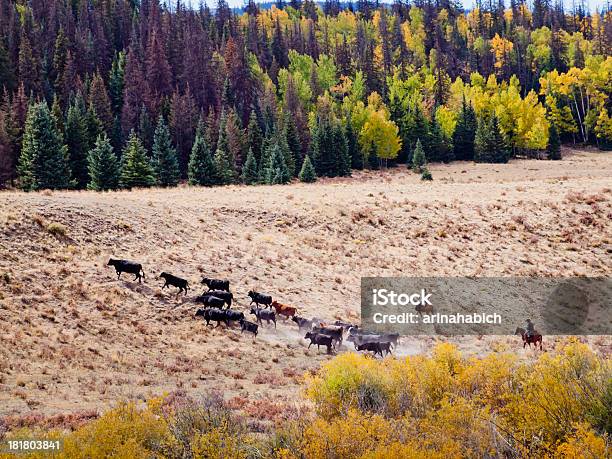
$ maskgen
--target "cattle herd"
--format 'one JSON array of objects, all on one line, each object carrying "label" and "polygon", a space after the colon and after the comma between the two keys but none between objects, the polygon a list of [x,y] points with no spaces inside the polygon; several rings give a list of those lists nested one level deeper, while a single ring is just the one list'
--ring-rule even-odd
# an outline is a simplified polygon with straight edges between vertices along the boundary
[{"label": "cattle herd", "polygon": [[[395,333],[380,334],[361,329],[358,325],[338,320],[332,323],[316,318],[308,319],[297,315],[297,309],[274,300],[271,295],[263,294],[252,290],[248,292],[250,313],[255,318],[254,322],[247,320],[244,313],[231,308],[234,297],[230,289],[230,282],[227,280],[203,278],[201,282],[208,290],[193,300],[205,307],[196,309],[195,318],[201,317],[208,325],[215,321],[218,327],[222,322],[228,327],[237,322],[241,328],[241,333],[248,332],[257,337],[259,325],[267,324],[277,326],[277,318],[290,319],[297,325],[300,332],[306,331],[304,338],[310,341],[309,348],[314,344],[319,349],[323,345],[329,354],[338,349],[345,340],[353,343],[356,350],[370,352],[374,355],[386,356],[398,344],[399,335]],[[114,267],[119,280],[123,272],[134,275],[134,280],[141,282],[145,277],[141,263],[111,258],[106,265]],[[173,287],[178,288],[177,295],[182,293],[186,295],[190,288],[187,280],[163,271],[158,278],[165,280],[162,289]]]}]

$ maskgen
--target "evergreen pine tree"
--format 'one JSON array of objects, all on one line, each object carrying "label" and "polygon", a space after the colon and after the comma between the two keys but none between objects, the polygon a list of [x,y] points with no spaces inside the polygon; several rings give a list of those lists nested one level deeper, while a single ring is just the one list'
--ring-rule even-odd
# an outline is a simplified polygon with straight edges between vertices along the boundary
[{"label": "evergreen pine tree", "polygon": [[257,164],[260,164],[262,148],[263,140],[262,132],[260,128],[256,113],[253,109],[251,112],[247,129],[247,138],[248,148],[252,149]]},{"label": "evergreen pine tree", "polygon": [[241,177],[244,184],[251,185],[257,183],[258,179],[258,169],[257,164],[252,148],[249,148],[246,160],[243,166],[242,173]]},{"label": "evergreen pine tree", "polygon": [[118,189],[120,170],[118,159],[114,152],[109,139],[105,133],[97,138],[94,148],[88,152],[88,164],[89,182],[87,186],[88,189],[98,191]]},{"label": "evergreen pine tree", "polygon": [[45,189],[58,189],[70,187],[70,170],[67,158],[67,150],[63,143],[61,134],[58,132],[55,120],[45,102],[33,104],[28,110],[23,137],[22,149],[18,165],[18,172],[20,179],[20,187],[27,191]]},{"label": "evergreen pine tree", "polygon": [[271,155],[271,149],[273,145],[271,136],[267,134],[264,138],[262,144],[260,157],[260,161],[258,162],[259,180],[262,184],[266,182],[266,176],[267,168],[269,164]]},{"label": "evergreen pine tree", "polygon": [[216,183],[222,185],[234,183],[236,174],[234,167],[234,162],[229,149],[226,130],[227,120],[225,113],[222,113],[219,126],[219,134],[217,144],[217,149],[214,156],[214,166],[216,174]]},{"label": "evergreen pine tree", "polygon": [[434,116],[430,125],[428,144],[429,150],[425,152],[428,162],[450,162],[453,158],[453,152],[449,141],[442,131],[440,126]]},{"label": "evergreen pine tree", "polygon": [[271,149],[271,153],[268,167],[266,168],[265,183],[268,184],[285,184],[290,181],[291,177],[286,165],[283,153],[279,145],[275,144]]},{"label": "evergreen pine tree", "polygon": [[176,151],[172,145],[169,130],[160,114],[154,136],[153,151],[153,166],[154,164],[158,184],[162,186],[174,186],[178,184],[179,178],[179,166]]},{"label": "evergreen pine tree", "polygon": [[477,125],[475,112],[471,103],[468,105],[464,96],[462,106],[453,136],[453,146],[455,159],[460,160],[466,160],[471,161],[474,157],[474,142]]},{"label": "evergreen pine tree", "polygon": [[474,160],[477,162],[492,163],[504,163],[508,161],[509,157],[508,150],[498,125],[497,117],[494,115],[488,118],[484,118],[479,121],[475,137],[475,149]]},{"label": "evergreen pine tree", "polygon": [[547,152],[549,160],[562,160],[561,151],[561,144],[558,131],[554,123],[551,123],[549,129],[549,140],[547,148]]},{"label": "evergreen pine tree", "polygon": [[287,114],[285,120],[284,135],[288,147],[292,157],[290,161],[294,164],[292,175],[296,176],[301,167],[302,158],[301,157],[301,142],[294,119],[290,114]]},{"label": "evergreen pine tree", "polygon": [[141,141],[133,130],[131,132],[122,155],[120,182],[120,186],[124,188],[143,187],[150,187],[156,184],[154,167],[151,164],[146,151]]},{"label": "evergreen pine tree", "polygon": [[307,155],[304,160],[298,177],[301,182],[310,183],[314,183],[317,179],[316,172],[314,167],[311,162],[309,156]]},{"label": "evergreen pine tree", "polygon": [[364,168],[363,160],[363,156],[359,148],[357,137],[355,134],[350,117],[346,121],[345,135],[347,142],[348,153],[351,159],[351,165],[352,169],[356,169],[360,170]]},{"label": "evergreen pine tree", "polygon": [[140,111],[138,129],[138,136],[147,152],[151,152],[153,143],[155,128],[147,110],[146,106],[143,104]]},{"label": "evergreen pine tree", "polygon": [[287,169],[292,178],[295,174],[296,165],[294,156],[289,146],[286,135],[288,130],[284,129],[279,132],[277,132],[276,138],[276,144],[281,148]]},{"label": "evergreen pine tree", "polygon": [[70,162],[70,168],[72,172],[72,178],[77,188],[81,189],[85,188],[88,182],[87,159],[87,154],[89,150],[89,141],[86,118],[85,114],[82,110],[82,105],[77,97],[70,106],[68,110],[65,126],[65,139]]},{"label": "evergreen pine tree", "polygon": [[416,145],[414,151],[412,155],[412,170],[418,173],[422,172],[422,171],[426,164],[426,158],[422,144],[420,140],[421,139],[417,139]]},{"label": "evergreen pine tree", "polygon": [[333,150],[335,153],[335,160],[334,175],[343,177],[351,175],[351,158],[349,154],[348,145],[343,126],[339,122],[335,122],[333,128]]},{"label": "evergreen pine tree", "polygon": [[192,148],[188,166],[188,176],[189,184],[193,185],[210,186],[215,184],[216,176],[213,159],[206,138],[202,121],[200,121],[196,134],[195,140]]}]

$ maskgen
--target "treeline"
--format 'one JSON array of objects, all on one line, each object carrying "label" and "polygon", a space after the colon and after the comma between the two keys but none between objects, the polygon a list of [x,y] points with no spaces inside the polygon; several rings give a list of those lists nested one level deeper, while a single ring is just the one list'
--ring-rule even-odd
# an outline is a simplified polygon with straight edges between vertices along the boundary
[{"label": "treeline", "polygon": [[[183,179],[200,186],[234,183],[286,183],[295,177],[312,182],[319,176],[348,176],[352,170],[402,164],[426,173],[426,162],[461,160],[504,162],[517,154],[560,159],[559,143],[573,141],[611,148],[612,10],[564,12],[562,5],[537,0],[531,10],[523,2],[481,4],[466,14],[458,3],[421,1],[378,7],[366,0],[341,8],[339,2],[326,1],[321,9],[312,0],[281,2],[264,11],[251,1],[243,14],[235,15],[224,0],[214,8],[189,9],[178,1],[169,8],[154,0],[38,0],[20,1],[0,0],[0,85],[3,89],[0,107],[0,184],[14,184],[28,190],[47,188],[78,188],[105,189],[152,185],[173,186]],[[424,156],[415,158],[418,144]]]}]

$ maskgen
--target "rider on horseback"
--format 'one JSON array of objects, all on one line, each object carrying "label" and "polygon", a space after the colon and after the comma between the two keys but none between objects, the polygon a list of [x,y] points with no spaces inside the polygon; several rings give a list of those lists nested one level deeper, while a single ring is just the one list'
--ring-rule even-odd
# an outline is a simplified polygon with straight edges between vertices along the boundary
[{"label": "rider on horseback", "polygon": [[529,317],[526,322],[526,334],[525,332],[526,338],[529,338],[535,335],[535,328],[533,323]]}]

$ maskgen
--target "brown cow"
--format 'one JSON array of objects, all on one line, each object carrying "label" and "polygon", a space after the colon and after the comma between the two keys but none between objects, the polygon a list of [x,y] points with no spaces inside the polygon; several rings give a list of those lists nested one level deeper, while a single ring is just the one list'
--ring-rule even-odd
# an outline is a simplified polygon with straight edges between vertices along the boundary
[{"label": "brown cow", "polygon": [[298,310],[294,307],[288,306],[289,305],[282,304],[276,301],[273,301],[271,305],[276,311],[276,312],[279,316],[283,316],[286,318],[290,318],[296,315],[297,311]]}]

